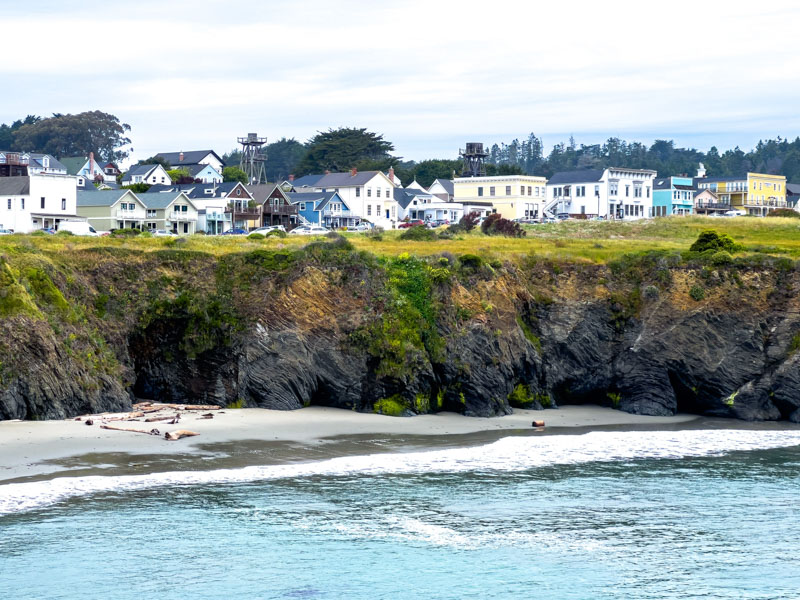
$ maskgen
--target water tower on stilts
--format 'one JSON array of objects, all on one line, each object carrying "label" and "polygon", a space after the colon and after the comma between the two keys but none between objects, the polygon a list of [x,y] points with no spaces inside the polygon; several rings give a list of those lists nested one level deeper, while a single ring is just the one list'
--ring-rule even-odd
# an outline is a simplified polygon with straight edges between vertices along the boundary
[{"label": "water tower on stilts", "polygon": [[238,142],[242,147],[240,164],[240,168],[247,174],[249,184],[259,184],[266,183],[265,165],[267,158],[266,152],[262,148],[267,142],[267,137],[262,138],[258,137],[257,133],[249,133],[246,137],[237,138]]}]

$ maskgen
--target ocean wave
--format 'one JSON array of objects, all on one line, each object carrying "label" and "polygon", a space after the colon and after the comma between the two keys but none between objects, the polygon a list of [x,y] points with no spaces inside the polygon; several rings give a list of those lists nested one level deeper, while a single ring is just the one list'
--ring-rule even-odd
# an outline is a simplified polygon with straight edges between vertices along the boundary
[{"label": "ocean wave", "polygon": [[421,473],[500,472],[522,471],[556,465],[571,465],[583,463],[625,461],[640,459],[669,459],[723,455],[733,452],[774,449],[800,445],[800,431],[704,430],[685,430],[681,431],[631,432],[593,432],[582,435],[556,435],[521,437],[507,437],[483,446],[401,453],[390,453],[340,457],[308,463],[259,466],[203,471],[179,471],[127,476],[101,476],[61,477],[45,481],[0,485],[0,515],[32,510],[73,498],[91,494],[128,492],[151,488],[177,486],[238,483],[317,476],[391,475]]}]

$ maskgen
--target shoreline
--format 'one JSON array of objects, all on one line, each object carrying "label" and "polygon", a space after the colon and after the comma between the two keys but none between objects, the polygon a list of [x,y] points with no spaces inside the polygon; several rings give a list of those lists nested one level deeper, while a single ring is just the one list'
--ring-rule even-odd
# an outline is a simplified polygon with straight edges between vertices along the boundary
[{"label": "shoreline", "polygon": [[[609,408],[585,405],[538,411],[516,409],[513,415],[492,418],[466,417],[451,412],[399,418],[317,406],[291,411],[280,411],[253,408],[220,410],[212,420],[185,412],[179,425],[151,424],[159,428],[161,436],[100,429],[99,421],[90,427],[81,421],[0,421],[0,484],[69,476],[137,474],[179,470],[206,470],[254,465],[317,461],[338,456],[411,451],[435,448],[482,445],[510,435],[551,435],[578,434],[601,430],[752,429],[796,429],[800,426],[782,422],[750,423],[731,419],[711,418],[684,414],[668,417],[634,415]],[[200,435],[175,441],[165,441],[163,432],[186,428]],[[545,420],[546,427],[538,430],[530,425],[535,420]],[[117,423],[122,427],[141,428],[143,423]]]}]

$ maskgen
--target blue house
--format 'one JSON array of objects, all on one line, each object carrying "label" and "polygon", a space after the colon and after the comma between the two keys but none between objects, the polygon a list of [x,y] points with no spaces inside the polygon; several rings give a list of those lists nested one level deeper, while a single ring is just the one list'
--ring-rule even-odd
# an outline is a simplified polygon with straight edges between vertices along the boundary
[{"label": "blue house", "polygon": [[694,213],[694,198],[695,190],[692,177],[679,177],[674,176],[663,178],[655,178],[654,183],[652,217],[674,215],[688,215]]},{"label": "blue house", "polygon": [[294,192],[287,194],[291,202],[298,207],[298,213],[302,219],[312,224],[333,228],[337,228],[354,226],[362,219],[352,211],[337,192]]}]

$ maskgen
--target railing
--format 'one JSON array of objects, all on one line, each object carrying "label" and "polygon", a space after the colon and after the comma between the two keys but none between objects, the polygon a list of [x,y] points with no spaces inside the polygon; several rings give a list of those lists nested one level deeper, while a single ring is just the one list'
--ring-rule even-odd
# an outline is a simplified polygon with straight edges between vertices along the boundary
[{"label": "railing", "polygon": [[236,215],[240,217],[249,217],[247,216],[257,217],[262,214],[260,207],[236,207],[235,211],[230,204],[225,212],[235,212]]},{"label": "railing", "polygon": [[731,210],[731,204],[727,203],[700,202],[699,202],[695,207],[699,210],[706,210],[710,209],[717,210]]},{"label": "railing", "polygon": [[117,209],[115,215],[116,217],[125,219],[130,220],[142,220],[145,218],[142,214],[137,214],[136,211]]},{"label": "railing", "polygon": [[762,207],[786,207],[787,205],[786,200],[768,199],[766,200],[745,200],[744,206]]},{"label": "railing", "polygon": [[210,213],[206,212],[206,221],[230,221],[231,215],[230,213],[218,213],[216,212]]},{"label": "railing", "polygon": [[172,212],[169,216],[169,221],[197,221],[197,216],[193,214],[190,215],[188,212]]},{"label": "railing", "polygon": [[21,155],[17,153],[6,153],[4,157],[0,157],[0,164],[12,165],[25,166],[29,164],[29,160]]},{"label": "railing", "polygon": [[294,205],[284,205],[286,204],[277,205],[263,204],[263,214],[282,215],[294,215],[298,214],[298,207]]},{"label": "railing", "polygon": [[323,216],[330,217],[352,217],[356,216],[352,211],[348,210],[334,210],[325,208],[323,211]]}]

